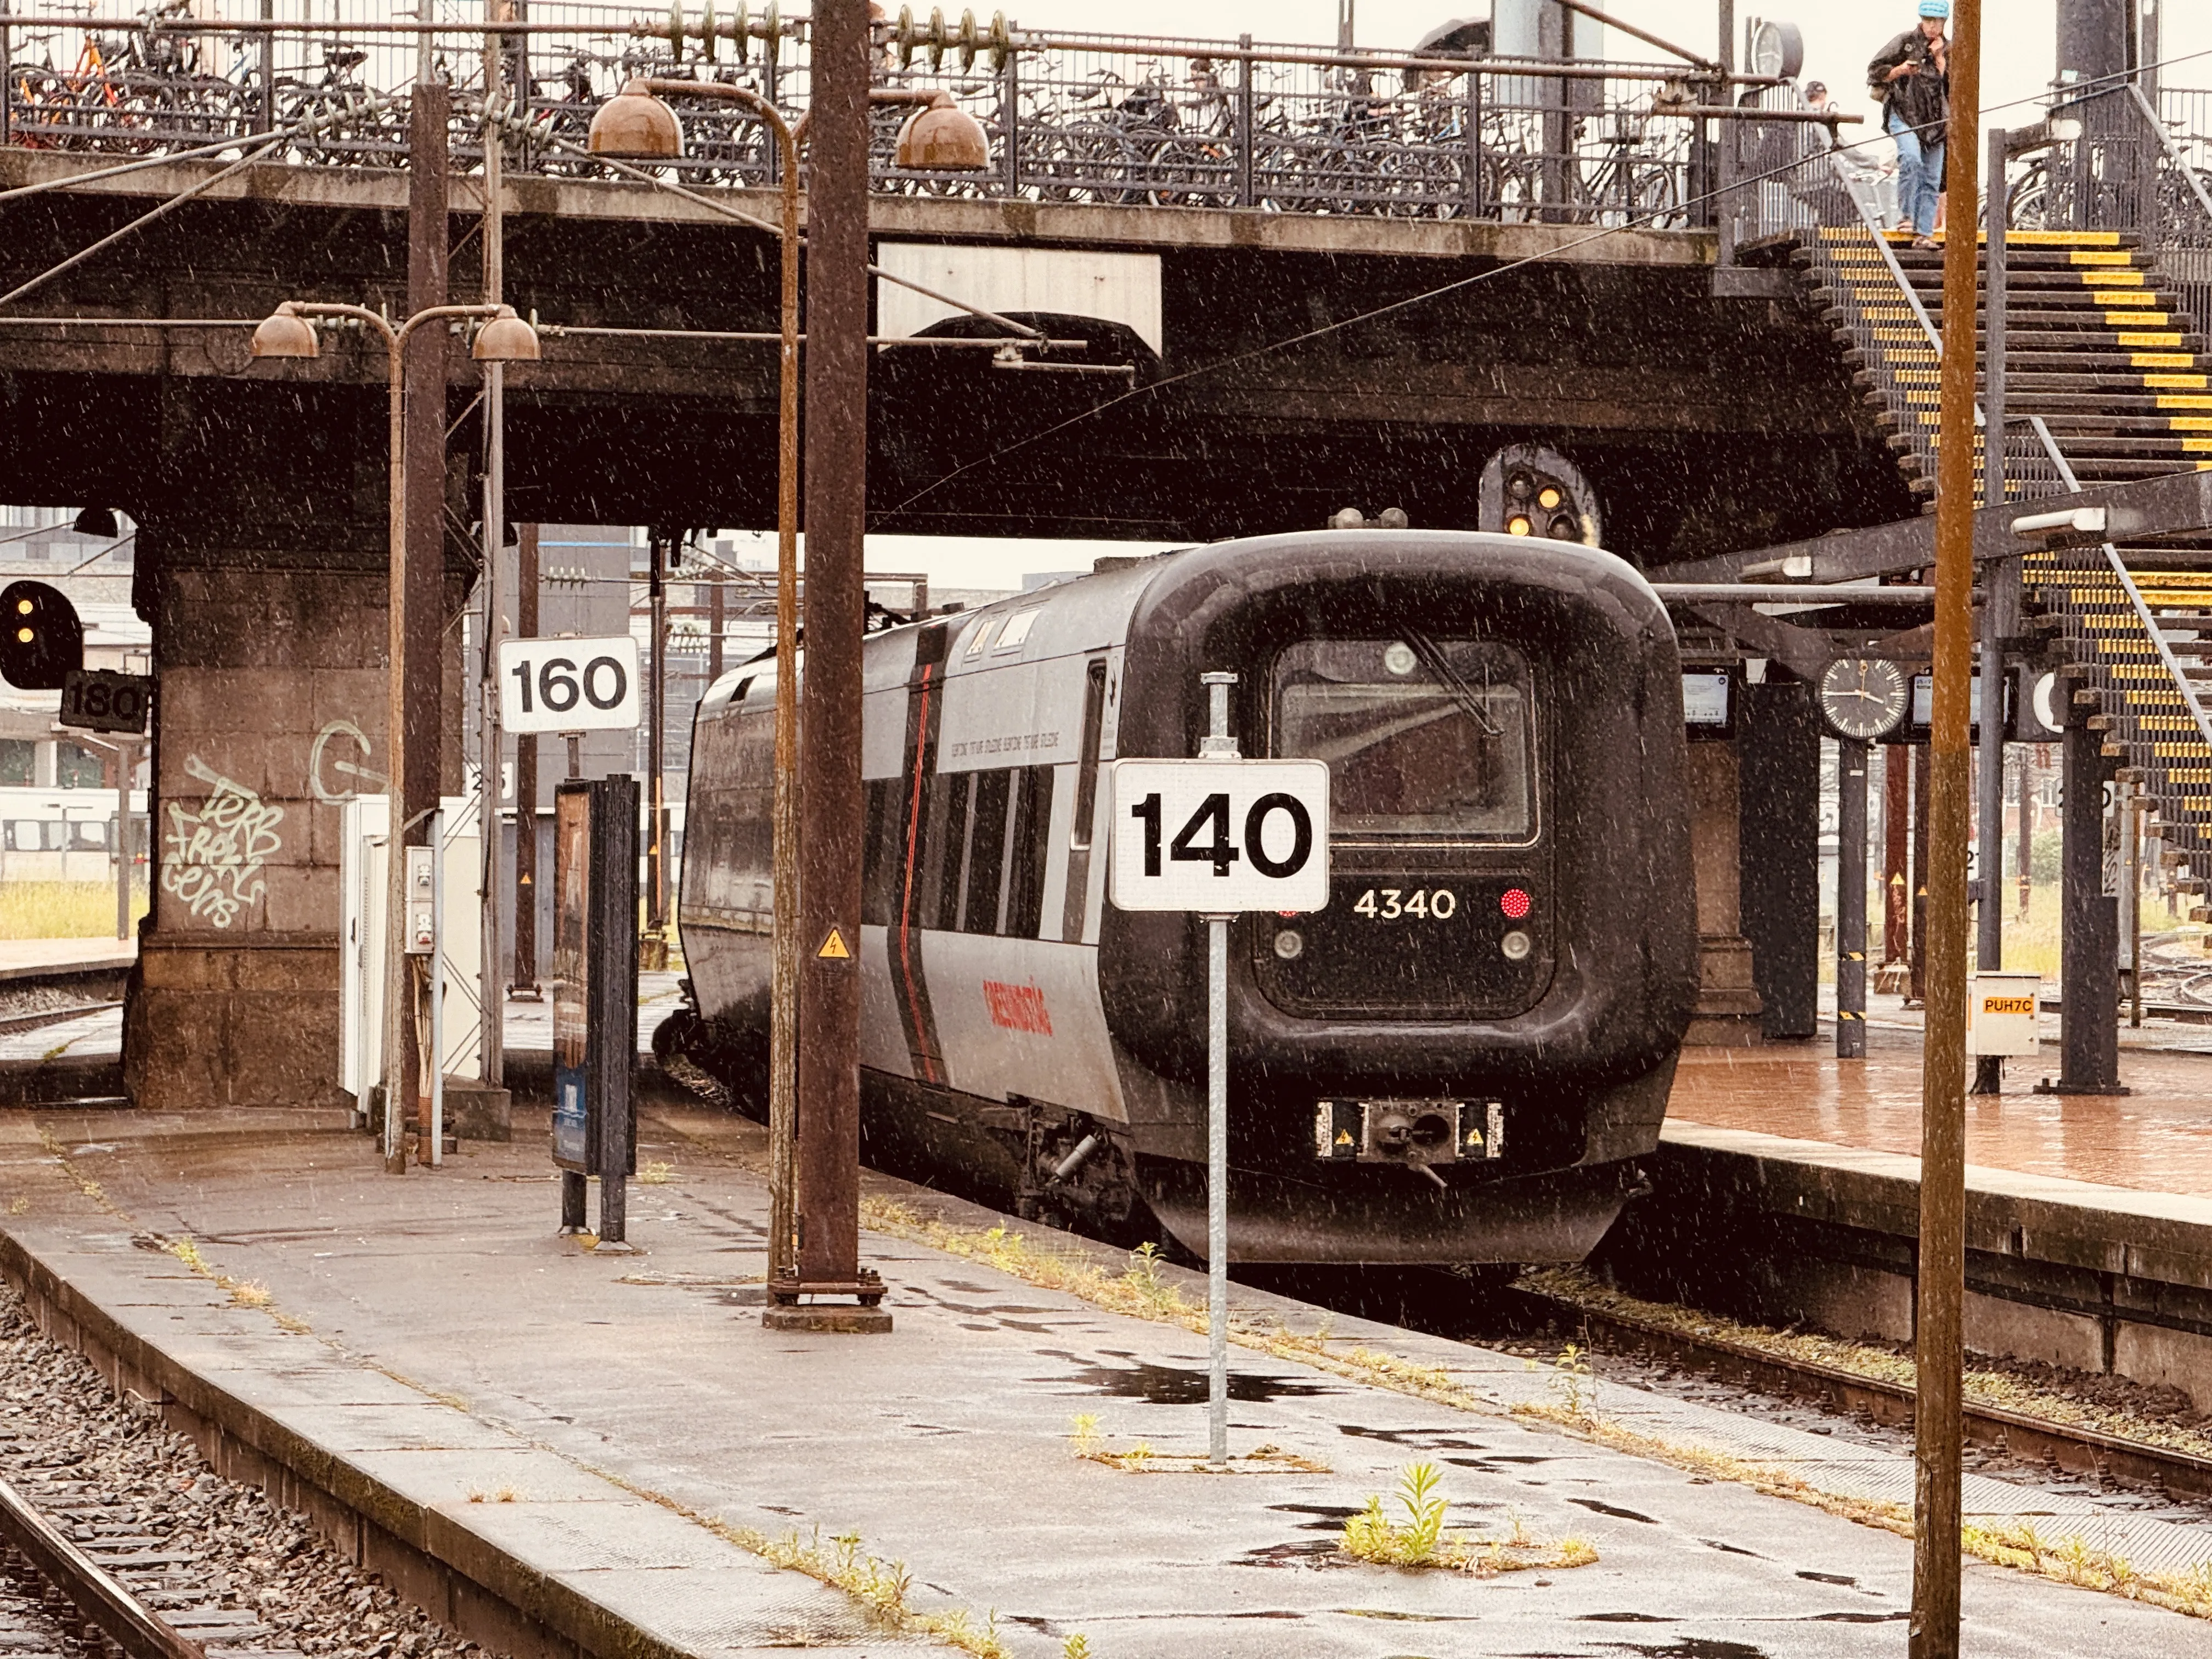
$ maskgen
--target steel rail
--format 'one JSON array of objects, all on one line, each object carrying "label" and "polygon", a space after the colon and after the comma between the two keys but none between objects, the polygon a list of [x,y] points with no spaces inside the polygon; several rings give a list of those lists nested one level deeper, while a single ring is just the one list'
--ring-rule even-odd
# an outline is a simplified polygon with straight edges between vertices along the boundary
[{"label": "steel rail", "polygon": [[2191,166],[2137,82],[2130,80],[2125,87],[2144,118],[2148,129],[2160,140],[2170,165],[2187,185],[2208,218],[2212,220],[2212,196],[2195,167]]},{"label": "steel rail", "polygon": [[[1521,78],[1563,79],[1726,80],[1732,84],[1760,87],[1784,84],[1782,77],[1743,73],[1711,74],[1680,64],[1490,56],[1482,58],[1299,46],[1294,44],[1183,40],[1173,37],[1066,34],[1016,29],[1006,37],[1010,50],[1036,52],[1067,51],[1294,64],[1308,67],[1463,71],[1471,69]],[[145,16],[24,13],[9,15],[8,27],[184,35],[453,35],[666,36],[669,26],[664,16],[624,23],[398,21],[332,22],[268,19],[149,19]],[[877,27],[887,44],[902,44],[895,23]],[[913,38],[919,50],[928,50],[936,43],[920,27]],[[942,45],[949,52],[962,50],[957,35],[949,33]],[[991,42],[979,35],[977,57],[988,52]]]},{"label": "steel rail", "polygon": [[[2137,619],[2151,640],[2161,664],[2180,693],[2201,741],[2212,750],[2212,721],[2167,639],[2165,629],[2154,615],[2112,539],[2100,543],[2101,556],[2128,598]],[[2030,415],[2027,419],[2069,493],[2078,493],[2081,488],[2071,466],[2040,415]]]},{"label": "steel rail", "polygon": [[[1672,1362],[1694,1366],[1760,1391],[1784,1396],[1816,1395],[1839,1410],[1863,1412],[1882,1423],[1909,1428],[1914,1420],[1916,1391],[1912,1384],[1869,1377],[1842,1367],[1778,1354],[1717,1335],[1698,1336],[1616,1311],[1601,1311],[1550,1293],[1516,1287],[1509,1293],[1535,1314],[1603,1334],[1614,1341],[1659,1352]],[[2033,1461],[2055,1461],[2062,1468],[2104,1474],[2132,1485],[2159,1487],[2177,1497],[2212,1498],[2212,1459],[1967,1400],[1962,1407],[1967,1439]]]},{"label": "steel rail", "polygon": [[27,1559],[32,1566],[131,1659],[207,1659],[205,1650],[143,1605],[35,1509],[13,1486],[0,1479],[0,1536]]},{"label": "steel rail", "polygon": [[0,1014],[0,1034],[13,1034],[125,1006],[121,1000],[104,1000],[15,1014]]}]

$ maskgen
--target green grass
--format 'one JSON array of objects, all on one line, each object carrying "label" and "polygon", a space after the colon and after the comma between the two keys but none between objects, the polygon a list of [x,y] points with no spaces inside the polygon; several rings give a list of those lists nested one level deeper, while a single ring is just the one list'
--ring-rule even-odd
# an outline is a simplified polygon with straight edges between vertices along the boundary
[{"label": "green grass", "polygon": [[[2017,908],[2017,889],[2008,876],[2004,894],[2003,968],[2011,971],[2037,971],[2055,988],[2060,968],[2060,889],[2057,881],[2039,882],[2032,888],[2028,912],[2023,918]],[[2142,931],[2145,937],[2179,931],[2196,939],[2199,949],[2205,948],[2209,931],[2201,924],[2192,926],[2169,914],[2166,900],[2146,892],[2142,902]],[[1870,968],[1883,961],[1883,919],[1877,890],[1870,894],[1868,956]],[[1832,951],[1824,947],[1820,963],[1820,983],[1834,983]],[[1824,933],[1832,922],[1824,921]]]},{"label": "green grass", "polygon": [[[0,939],[11,940],[60,938],[114,938],[117,890],[111,883],[44,881],[0,882]],[[143,885],[133,887],[131,914],[134,924],[149,908],[147,890]]]}]

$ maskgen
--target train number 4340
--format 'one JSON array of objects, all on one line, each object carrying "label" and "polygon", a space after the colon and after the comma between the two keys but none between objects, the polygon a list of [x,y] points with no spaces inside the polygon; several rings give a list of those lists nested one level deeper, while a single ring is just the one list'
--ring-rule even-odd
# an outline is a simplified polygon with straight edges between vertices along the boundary
[{"label": "train number 4340", "polygon": [[1355,913],[1370,919],[1388,921],[1410,916],[1447,921],[1455,914],[1458,901],[1453,890],[1444,889],[1424,890],[1368,889],[1352,907]]}]

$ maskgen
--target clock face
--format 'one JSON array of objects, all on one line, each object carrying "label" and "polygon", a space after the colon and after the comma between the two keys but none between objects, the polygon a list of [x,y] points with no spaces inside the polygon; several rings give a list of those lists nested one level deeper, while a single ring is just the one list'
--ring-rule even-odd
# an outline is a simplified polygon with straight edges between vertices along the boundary
[{"label": "clock face", "polygon": [[1901,722],[1908,708],[1909,689],[1905,677],[1893,661],[1879,659],[1839,659],[1830,665],[1822,678],[1818,693],[1823,711],[1833,729],[1841,736],[1866,742],[1887,734]]}]

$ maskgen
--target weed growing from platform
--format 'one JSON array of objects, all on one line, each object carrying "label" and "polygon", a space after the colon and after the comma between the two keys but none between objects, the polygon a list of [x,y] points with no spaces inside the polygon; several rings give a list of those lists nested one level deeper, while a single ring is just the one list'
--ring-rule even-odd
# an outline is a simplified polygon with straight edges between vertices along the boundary
[{"label": "weed growing from platform", "polygon": [[665,1161],[653,1160],[642,1163],[635,1178],[640,1184],[667,1184],[675,1178],[674,1164]]},{"label": "weed growing from platform", "polygon": [[1395,1498],[1407,1517],[1401,1522],[1390,1518],[1380,1493],[1370,1493],[1364,1509],[1345,1523],[1340,1546],[1346,1554],[1371,1564],[1406,1568],[1443,1568],[1486,1577],[1504,1571],[1539,1569],[1570,1569],[1593,1564],[1600,1558],[1589,1540],[1572,1536],[1547,1547],[1530,1538],[1519,1516],[1514,1516],[1510,1535],[1497,1540],[1474,1540],[1446,1528],[1449,1502],[1441,1493],[1442,1474],[1433,1463],[1416,1462],[1401,1471]]},{"label": "weed growing from platform", "polygon": [[[1595,1421],[1596,1414],[1597,1382],[1588,1350],[1570,1342],[1550,1364],[1553,1373],[1549,1387],[1568,1419],[1579,1422]],[[1528,1369],[1535,1369],[1534,1360],[1528,1362]]]},{"label": "weed growing from platform", "polygon": [[1077,1633],[1067,1636],[1063,1641],[1062,1659],[1093,1659],[1092,1650],[1086,1636]]},{"label": "weed growing from platform", "polygon": [[100,1184],[82,1173],[71,1158],[68,1149],[43,1125],[38,1125],[35,1129],[43,1147],[55,1160],[63,1174],[76,1186],[82,1194],[111,1214],[123,1218],[125,1212],[110,1199]]}]

